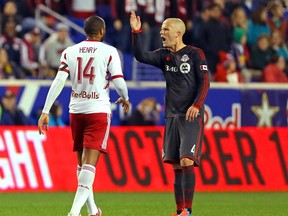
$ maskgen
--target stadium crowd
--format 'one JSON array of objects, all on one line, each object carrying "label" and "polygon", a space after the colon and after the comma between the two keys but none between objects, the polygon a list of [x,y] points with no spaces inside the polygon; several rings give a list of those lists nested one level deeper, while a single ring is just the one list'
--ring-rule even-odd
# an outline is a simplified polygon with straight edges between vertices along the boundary
[{"label": "stadium crowd", "polygon": [[185,22],[187,30],[184,39],[184,43],[202,48],[206,55],[209,65],[211,81],[235,83],[242,82],[288,82],[287,73],[288,51],[287,47],[288,39],[288,0],[193,0],[97,0],[86,0],[84,5],[80,0],[0,0],[1,11],[0,60],[0,78],[5,79],[52,79],[56,74],[61,53],[66,47],[78,42],[83,39],[83,35],[71,35],[72,30],[66,25],[59,22],[48,14],[44,14],[40,20],[56,31],[50,35],[38,28],[34,13],[38,4],[43,4],[60,14],[81,25],[85,17],[96,14],[106,19],[108,33],[105,39],[106,42],[116,47],[121,53],[131,55],[131,30],[129,24],[129,14],[132,9],[143,18],[143,50],[153,50],[163,46],[159,34],[162,21],[168,17],[179,17]]},{"label": "stadium crowd", "polygon": [[[40,20],[56,32],[50,35],[38,27],[39,20],[35,19],[35,11],[38,4],[43,4],[77,24],[82,25],[85,17],[96,14],[104,18],[107,26],[107,32],[105,42],[116,47],[122,55],[133,56],[131,42],[131,31],[129,20],[131,10],[137,11],[143,22],[143,50],[153,50],[163,46],[159,33],[162,21],[168,17],[179,17],[185,22],[187,31],[184,36],[184,43],[204,49],[208,61],[211,81],[235,83],[244,82],[288,82],[288,72],[287,68],[288,56],[288,1],[270,0],[163,0],[96,0],[85,0],[85,5],[79,0],[0,0],[0,79],[53,79],[57,71],[61,53],[67,47],[84,39],[82,34],[76,34],[66,25],[47,14],[43,13]],[[21,110],[17,108],[16,96],[8,90],[1,98],[0,112],[1,116],[0,125],[16,125],[37,124],[34,119],[27,119]],[[146,114],[141,116],[140,103],[131,118],[145,119],[152,116]],[[61,112],[61,107],[54,106],[60,111],[55,112],[55,125],[64,125],[60,120]],[[125,73],[125,60],[123,64]],[[129,124],[128,119],[124,124]]]}]

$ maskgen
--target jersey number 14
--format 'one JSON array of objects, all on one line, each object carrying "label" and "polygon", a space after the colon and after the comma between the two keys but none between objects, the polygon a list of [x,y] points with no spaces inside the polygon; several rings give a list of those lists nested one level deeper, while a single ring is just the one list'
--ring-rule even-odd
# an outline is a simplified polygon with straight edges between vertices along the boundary
[{"label": "jersey number 14", "polygon": [[84,70],[82,66],[83,64],[83,58],[81,57],[77,57],[78,72],[77,75],[78,83],[81,84],[82,84],[82,79],[84,78],[89,79],[89,84],[93,85],[94,80],[95,76],[94,72],[95,68],[92,66],[93,60],[94,62],[94,57],[90,57],[87,63],[84,68]]}]

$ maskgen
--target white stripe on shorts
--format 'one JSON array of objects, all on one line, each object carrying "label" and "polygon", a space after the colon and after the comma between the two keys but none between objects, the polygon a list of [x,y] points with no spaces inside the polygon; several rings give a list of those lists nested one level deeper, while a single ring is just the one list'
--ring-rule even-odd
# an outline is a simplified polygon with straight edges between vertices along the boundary
[{"label": "white stripe on shorts", "polygon": [[106,149],[107,148],[107,144],[109,136],[110,126],[111,118],[111,114],[107,114],[107,126],[105,134],[103,141],[101,145],[102,149]]}]

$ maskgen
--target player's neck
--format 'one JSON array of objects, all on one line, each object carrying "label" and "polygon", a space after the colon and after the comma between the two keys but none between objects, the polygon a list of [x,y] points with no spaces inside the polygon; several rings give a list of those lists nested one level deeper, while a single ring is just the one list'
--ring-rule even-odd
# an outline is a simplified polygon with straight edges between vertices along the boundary
[{"label": "player's neck", "polygon": [[88,35],[87,40],[102,41],[102,38],[98,36],[89,36]]},{"label": "player's neck", "polygon": [[173,47],[169,50],[171,51],[174,52],[176,52],[180,50],[186,46],[186,43],[185,45],[182,41],[181,43],[177,44]]}]

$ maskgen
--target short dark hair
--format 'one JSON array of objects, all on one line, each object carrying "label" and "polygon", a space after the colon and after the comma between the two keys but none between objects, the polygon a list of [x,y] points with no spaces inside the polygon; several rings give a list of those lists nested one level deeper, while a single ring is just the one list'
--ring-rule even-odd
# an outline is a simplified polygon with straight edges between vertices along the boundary
[{"label": "short dark hair", "polygon": [[97,16],[91,16],[86,19],[85,18],[84,25],[84,30],[87,35],[95,35],[99,34],[100,30],[101,29],[105,29],[105,22],[101,17]]}]

